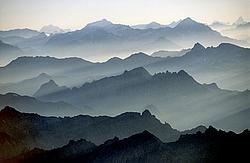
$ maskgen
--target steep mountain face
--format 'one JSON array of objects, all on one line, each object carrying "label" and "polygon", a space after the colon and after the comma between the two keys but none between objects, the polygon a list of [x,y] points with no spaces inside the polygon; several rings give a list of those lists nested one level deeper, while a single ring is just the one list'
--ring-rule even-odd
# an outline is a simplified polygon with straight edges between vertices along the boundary
[{"label": "steep mountain face", "polygon": [[[176,141],[180,136],[183,133],[175,129],[174,129],[167,123],[163,124],[153,115],[147,110],[142,113],[132,112],[124,113],[115,117],[101,116],[97,117],[93,117],[86,115],[81,115],[73,117],[66,117],[62,118],[52,117],[45,117],[35,114],[21,113],[10,107],[6,107],[0,111],[0,132],[4,132],[18,140],[22,140],[26,147],[31,149],[35,147],[46,149],[56,148],[66,144],[71,140],[77,140],[82,138],[90,141],[98,145],[104,143],[106,140],[114,137],[125,138],[135,134],[147,130],[155,135],[164,142],[169,142]],[[203,128],[198,131],[204,130]]]},{"label": "steep mountain face", "polygon": [[50,116],[54,115],[61,116],[77,115],[85,112],[85,108],[83,107],[80,109],[64,102],[43,102],[36,99],[32,97],[26,96],[21,96],[17,94],[11,93],[6,93],[8,94],[3,94],[5,95],[0,94],[0,108],[4,108],[5,106],[9,106],[14,107],[23,112],[36,113],[43,115]]},{"label": "steep mountain face", "polygon": [[[59,101],[63,101],[79,107],[87,106],[94,109],[93,110],[95,114],[103,114],[112,115],[119,114],[125,110],[130,111],[141,111],[145,106],[154,105],[156,109],[154,113],[163,120],[167,119],[178,128],[183,129],[201,124],[208,124],[212,121],[215,121],[227,115],[238,112],[249,107],[249,93],[221,90],[215,84],[207,85],[202,85],[197,82],[188,74],[182,70],[177,73],[175,72],[171,73],[171,72],[160,73],[153,75],[149,74],[145,69],[141,67],[129,71],[125,71],[123,74],[105,78],[85,84],[78,88],[74,88],[40,97],[38,99],[45,101],[50,101],[54,102]],[[195,51],[204,47],[196,45]],[[193,117],[192,114],[195,112],[197,116]],[[181,117],[182,121],[178,121]]]},{"label": "steep mountain face", "polygon": [[63,86],[59,86],[54,82],[56,81],[50,80],[49,81],[41,85],[39,89],[35,92],[33,96],[36,97],[38,97],[50,94],[52,93],[61,91],[67,89],[67,87]]},{"label": "steep mountain face", "polygon": [[[184,135],[176,142],[164,144],[156,137],[147,131],[137,134],[121,140],[117,138],[110,140],[99,146],[93,148],[88,152],[83,151],[75,145],[75,149],[77,153],[68,156],[67,152],[63,151],[59,152],[61,157],[52,157],[53,150],[31,155],[23,155],[13,160],[21,162],[37,162],[52,161],[85,162],[95,163],[100,162],[107,162],[116,163],[114,162],[128,163],[157,162],[161,163],[166,162],[229,162],[234,161],[232,162],[244,161],[248,159],[247,150],[245,150],[250,144],[250,134],[249,130],[246,130],[240,134],[236,134],[232,132],[219,131],[212,127],[210,127],[203,133],[198,132],[198,133],[191,135]],[[71,153],[70,147],[68,149],[69,153]],[[59,151],[60,148],[55,150]]]},{"label": "steep mountain face", "polygon": [[8,83],[0,84],[0,93],[3,94],[11,92],[16,93],[22,95],[28,95],[30,96],[34,94],[38,89],[41,85],[53,78],[53,77],[45,73],[42,73],[37,76],[33,78],[24,80],[16,83]]},{"label": "steep mountain face", "polygon": [[250,49],[237,46],[232,44],[224,43],[216,47],[212,47],[204,48],[201,44],[197,43],[191,50],[191,51],[182,56],[178,57],[170,57],[160,61],[151,64],[145,67],[151,72],[161,72],[165,70],[174,71],[178,71],[184,69],[195,77],[198,81],[208,83],[214,82],[218,84],[221,88],[243,90],[250,88],[249,81],[250,81],[249,74],[250,53]]}]

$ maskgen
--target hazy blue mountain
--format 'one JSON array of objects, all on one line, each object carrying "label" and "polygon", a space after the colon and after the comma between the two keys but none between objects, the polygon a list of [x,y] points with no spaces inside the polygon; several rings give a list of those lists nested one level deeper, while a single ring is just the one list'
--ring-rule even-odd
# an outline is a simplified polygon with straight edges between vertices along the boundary
[{"label": "hazy blue mountain", "polygon": [[40,32],[26,28],[24,29],[16,29],[5,31],[0,31],[0,37],[7,37],[14,36],[26,38],[30,38],[36,36],[40,34]]},{"label": "hazy blue mountain", "polygon": [[244,43],[223,36],[219,33],[213,30],[209,27],[203,24],[197,22],[189,18],[186,18],[178,23],[175,27],[171,28],[170,27],[166,27],[155,29],[146,29],[142,30],[134,29],[128,26],[119,24],[114,24],[104,19],[100,21],[88,24],[87,26],[80,30],[75,31],[67,33],[61,34],[56,35],[50,38],[46,44],[45,49],[52,52],[68,54],[72,53],[77,54],[83,56],[80,52],[84,51],[85,53],[84,58],[90,59],[94,59],[102,53],[102,57],[107,57],[107,53],[111,56],[111,54],[118,56],[127,52],[136,51],[154,51],[160,49],[173,49],[188,48],[192,46],[195,42],[200,42],[206,46],[217,45],[222,42],[230,42],[239,44]]},{"label": "hazy blue mountain", "polygon": [[44,33],[40,33],[39,35],[34,36],[30,38],[28,38],[22,41],[17,43],[16,46],[25,50],[28,51],[31,49],[36,50],[40,48],[48,41],[49,37]]},{"label": "hazy blue mountain", "polygon": [[66,32],[62,29],[56,26],[50,24],[50,25],[43,26],[40,30],[40,32],[43,32],[47,34],[53,34],[62,33]]},{"label": "hazy blue mountain", "polygon": [[[113,163],[117,162],[126,163],[140,163],[145,162],[152,163],[156,162],[163,163],[168,162],[172,163],[179,162],[243,162],[248,159],[247,150],[245,150],[250,144],[249,138],[250,134],[249,129],[239,134],[236,134],[232,132],[226,132],[219,130],[219,131],[212,127],[210,127],[203,133],[190,134],[181,136],[178,141],[171,143],[163,143],[154,135],[147,131],[137,134],[121,140],[118,138],[108,140],[103,144],[96,147],[93,145],[88,145],[88,153],[85,148],[82,149],[82,144],[90,144],[82,139],[79,142],[71,141],[67,146],[49,151],[39,151],[41,152],[32,151],[26,154],[20,156],[14,160],[21,162],[87,162],[91,163],[108,162]],[[54,154],[61,157],[54,157]]]},{"label": "hazy blue mountain", "polygon": [[[182,70],[178,72],[169,72],[159,73],[152,75],[142,67],[139,67],[115,76],[107,77],[88,83],[83,84],[81,87],[76,87],[44,96],[39,97],[40,100],[47,101],[63,101],[79,107],[87,106],[94,109],[95,114],[100,114],[113,115],[118,114],[124,111],[139,111],[147,106],[152,105],[157,108],[157,116],[159,116],[161,120],[168,120],[175,126],[181,129],[188,128],[202,124],[208,124],[211,122],[233,113],[241,111],[244,109],[249,108],[250,102],[250,97],[248,92],[242,92],[222,90],[220,89],[214,84],[203,85],[194,80],[189,74]],[[196,45],[198,50],[203,47]],[[197,116],[193,117],[194,111]],[[180,117],[183,121],[179,121]]]},{"label": "hazy blue mountain", "polygon": [[5,94],[0,94],[0,108],[4,108],[6,106],[10,106],[18,109],[19,111],[31,113],[37,113],[42,115],[51,116],[53,115],[62,116],[77,115],[81,113],[84,113],[85,109],[84,111],[85,108],[83,107],[80,109],[64,102],[43,102],[36,99],[32,97],[26,96],[21,96],[17,94],[13,93],[9,93]]},{"label": "hazy blue mountain", "polygon": [[49,81],[41,85],[39,89],[35,92],[33,96],[36,97],[47,95],[55,92],[61,91],[67,89],[67,87],[65,86],[58,86],[55,82],[54,80],[49,80]]},{"label": "hazy blue mountain", "polygon": [[[0,80],[1,83],[5,83],[10,81],[15,82],[19,81],[23,79],[32,78],[37,75],[41,73],[45,72],[53,76],[54,80],[56,75],[62,78],[56,78],[56,82],[60,85],[64,85],[72,87],[81,85],[85,82],[90,81],[117,74],[119,74],[125,70],[130,70],[139,66],[143,66],[160,60],[163,58],[149,56],[143,53],[136,53],[124,59],[121,59],[116,57],[102,63],[95,63],[89,62],[79,58],[74,58],[62,59],[50,57],[21,57],[14,60],[11,63],[4,67],[0,68],[0,74],[6,77],[1,79]],[[22,62],[27,62],[30,64],[22,64]]]},{"label": "hazy blue mountain", "polygon": [[[146,109],[143,113],[133,112],[127,112],[114,117],[102,116],[98,116],[80,115],[72,117],[46,117],[36,114],[26,113],[22,113],[8,106],[0,111],[0,131],[5,133],[13,137],[13,139],[22,140],[26,147],[32,149],[33,147],[37,147],[45,149],[50,149],[60,147],[66,144],[71,140],[85,139],[98,145],[104,143],[105,141],[114,137],[125,138],[138,133],[147,130],[154,134],[164,142],[170,142],[175,141],[181,136],[182,132],[172,128],[168,123],[163,124],[153,115]],[[203,132],[206,128],[204,126],[195,130]],[[189,133],[186,130],[185,133]]]},{"label": "hazy blue mountain", "polygon": [[[23,64],[18,65],[14,68],[8,65],[0,69],[0,75],[2,75],[6,78],[1,79],[1,83],[12,81],[13,82],[22,80],[36,76],[41,73],[45,72],[52,75],[66,76],[61,80],[55,80],[60,85],[64,85],[72,87],[82,85],[83,83],[109,76],[120,74],[125,70],[130,70],[134,68],[142,66],[152,73],[162,72],[167,70],[172,71],[179,71],[183,69],[188,72],[201,83],[212,83],[216,82],[221,88],[241,90],[249,89],[249,83],[250,79],[248,77],[249,71],[249,49],[236,46],[232,44],[224,43],[216,47],[210,47],[206,48],[199,44],[193,48],[190,52],[185,55],[178,57],[161,58],[159,57],[151,57],[143,53],[132,54],[129,58],[121,59],[117,57],[112,58],[106,62],[85,64],[83,63],[71,64],[67,66],[55,68],[57,64],[50,62],[46,64],[47,70],[43,69],[38,71],[30,71],[37,68],[30,68]],[[30,62],[36,64],[40,60],[30,57]],[[36,57],[46,62],[45,57]],[[13,61],[14,63],[21,59],[19,58]],[[62,61],[62,59],[53,59]]]},{"label": "hazy blue mountain", "polygon": [[29,79],[26,79],[22,81],[15,83],[1,83],[0,86],[0,93],[3,94],[10,92],[16,93],[22,95],[27,95],[31,96],[32,95],[37,91],[40,86],[46,82],[53,78],[47,74],[43,73],[42,73],[37,76],[33,78]]},{"label": "hazy blue mountain", "polygon": [[183,69],[190,73],[196,79],[201,82],[210,83],[214,82],[223,88],[235,90],[244,90],[250,88],[249,82],[250,80],[249,76],[250,64],[250,49],[241,47],[231,44],[227,43],[223,43],[216,47],[210,47],[206,48],[198,43],[191,49],[191,51],[182,56],[178,57],[169,57],[163,60],[151,64],[146,66],[145,65],[146,69],[153,73],[157,72],[161,72],[166,70],[173,71],[178,71]]},{"label": "hazy blue mountain", "polygon": [[17,47],[5,43],[0,40],[0,65],[3,65],[8,62],[23,54],[22,50],[21,50]]},{"label": "hazy blue mountain", "polygon": [[184,50],[176,51],[172,51],[162,50],[152,53],[151,56],[156,57],[170,57],[168,56],[172,57],[181,56],[185,54],[191,50],[192,49],[182,49]]},{"label": "hazy blue mountain", "polygon": [[87,26],[80,30],[75,31],[63,34],[59,34],[51,37],[46,44],[45,49],[51,52],[58,53],[78,54],[82,56],[82,51],[86,52],[85,53],[84,58],[91,59],[98,57],[102,54],[102,57],[108,57],[121,54],[121,53],[126,54],[127,52],[140,51],[148,49],[156,48],[160,45],[168,48],[177,48],[178,46],[170,41],[166,38],[161,37],[160,35],[156,35],[149,31],[140,30],[134,29],[128,26],[119,24],[114,24],[110,22],[105,19],[89,24]]},{"label": "hazy blue mountain", "polygon": [[156,22],[152,22],[148,24],[142,24],[131,26],[132,28],[137,29],[154,29],[163,28],[167,26],[165,25],[163,25]]},{"label": "hazy blue mountain", "polygon": [[1,67],[0,70],[0,76],[4,76],[4,78],[1,78],[0,81],[2,83],[15,82],[29,78],[32,78],[42,73],[46,73],[51,75],[54,76],[58,74],[63,75],[68,71],[91,65],[92,63],[88,61],[82,60],[84,59],[74,57],[68,58],[60,58],[48,57],[50,56],[45,57],[41,56],[35,57],[23,56],[25,57],[19,57],[16,59],[12,61],[7,65],[5,67]]},{"label": "hazy blue mountain", "polygon": [[5,43],[15,46],[16,46],[16,44],[23,41],[27,39],[27,38],[16,36],[10,36],[6,37],[0,37],[0,40],[4,42]]}]

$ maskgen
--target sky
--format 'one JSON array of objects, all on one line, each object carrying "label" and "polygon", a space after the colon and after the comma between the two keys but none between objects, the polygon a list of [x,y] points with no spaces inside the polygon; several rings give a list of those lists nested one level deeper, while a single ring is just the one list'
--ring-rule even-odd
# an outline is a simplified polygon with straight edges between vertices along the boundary
[{"label": "sky", "polygon": [[154,21],[164,24],[168,24],[175,20],[175,21],[189,17],[197,21],[209,24],[214,21],[233,22],[239,17],[241,16],[246,20],[250,20],[250,12],[248,12],[250,5],[250,0],[0,0],[0,30],[5,30],[17,28],[24,28],[39,29],[45,25],[52,24],[65,29],[80,29],[90,22],[96,21],[105,18],[115,23],[131,25],[147,23]]}]

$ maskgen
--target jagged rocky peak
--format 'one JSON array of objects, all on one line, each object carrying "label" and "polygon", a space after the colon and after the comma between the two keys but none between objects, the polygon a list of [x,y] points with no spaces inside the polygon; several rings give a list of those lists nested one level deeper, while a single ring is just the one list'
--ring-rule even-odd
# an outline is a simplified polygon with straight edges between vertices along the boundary
[{"label": "jagged rocky peak", "polygon": [[205,47],[199,43],[196,43],[192,49],[190,50],[194,51],[198,51],[205,50]]}]

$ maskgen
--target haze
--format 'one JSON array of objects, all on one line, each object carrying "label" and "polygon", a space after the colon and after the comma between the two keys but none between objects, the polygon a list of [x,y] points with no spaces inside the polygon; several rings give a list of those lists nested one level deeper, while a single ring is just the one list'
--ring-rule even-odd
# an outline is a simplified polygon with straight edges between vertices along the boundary
[{"label": "haze", "polygon": [[63,28],[79,29],[88,23],[94,21],[104,18],[106,18],[115,23],[118,23],[131,25],[156,21],[160,23],[167,24],[175,20],[182,19],[188,16],[198,21],[205,23],[210,23],[216,20],[227,22],[233,22],[240,16],[247,20],[250,20],[250,15],[248,12],[250,5],[250,0],[201,0],[177,0],[173,1],[167,0],[129,0],[125,1],[119,0],[114,1],[110,0],[100,1],[102,0],[55,0],[51,1],[47,0],[39,1],[41,0],[0,0],[0,29],[5,30],[17,28],[27,28],[38,29],[47,24],[52,24],[57,25]]}]

